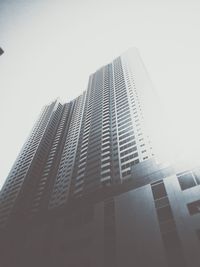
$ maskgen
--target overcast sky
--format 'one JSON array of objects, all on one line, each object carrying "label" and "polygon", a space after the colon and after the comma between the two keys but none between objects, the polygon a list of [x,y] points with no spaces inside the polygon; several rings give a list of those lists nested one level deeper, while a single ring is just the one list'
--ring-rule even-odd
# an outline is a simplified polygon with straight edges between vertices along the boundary
[{"label": "overcast sky", "polygon": [[0,58],[0,162],[0,188],[7,175],[19,151],[31,129],[43,105],[47,104],[59,96],[62,100],[67,102],[77,96],[86,89],[89,75],[101,66],[106,64],[132,46],[138,47],[139,51],[163,106],[168,115],[170,123],[169,131],[174,139],[174,153],[184,153],[191,154],[200,152],[199,138],[200,134],[199,122],[200,108],[199,102],[200,90],[200,34],[200,2],[196,0],[168,0],[163,1],[145,0],[83,0],[33,0],[4,0],[0,0],[0,45],[5,52]]}]

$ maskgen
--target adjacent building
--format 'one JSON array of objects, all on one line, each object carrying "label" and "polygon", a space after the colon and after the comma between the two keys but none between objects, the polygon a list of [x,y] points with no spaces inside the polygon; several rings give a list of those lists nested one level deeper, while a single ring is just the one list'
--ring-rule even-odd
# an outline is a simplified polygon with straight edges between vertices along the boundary
[{"label": "adjacent building", "polygon": [[98,70],[90,76],[87,90],[73,101],[64,104],[56,100],[44,108],[13,166],[1,191],[0,198],[1,251],[6,266],[69,266],[74,267],[151,266],[200,266],[200,231],[199,223],[200,201],[199,193],[200,177],[200,168],[191,169],[184,166],[167,166],[160,161],[159,154],[165,141],[162,135],[158,113],[156,96],[147,73],[137,50],[131,49]]}]

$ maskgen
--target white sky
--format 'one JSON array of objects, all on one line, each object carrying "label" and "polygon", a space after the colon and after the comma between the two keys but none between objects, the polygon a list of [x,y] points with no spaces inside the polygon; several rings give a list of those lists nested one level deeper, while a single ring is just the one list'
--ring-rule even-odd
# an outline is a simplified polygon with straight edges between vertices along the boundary
[{"label": "white sky", "polygon": [[18,153],[43,106],[59,96],[63,100],[67,102],[77,96],[86,89],[89,75],[103,65],[109,62],[130,47],[134,46],[138,48],[142,58],[169,118],[168,123],[170,122],[169,133],[175,141],[173,145],[174,155],[187,153],[188,155],[200,152],[200,130],[199,123],[200,107],[199,103],[200,91],[200,37],[199,33],[200,25],[200,1],[194,0],[157,0],[83,0],[39,0],[0,0],[0,46],[6,51],[0,58],[0,127],[0,187],[5,179]]}]

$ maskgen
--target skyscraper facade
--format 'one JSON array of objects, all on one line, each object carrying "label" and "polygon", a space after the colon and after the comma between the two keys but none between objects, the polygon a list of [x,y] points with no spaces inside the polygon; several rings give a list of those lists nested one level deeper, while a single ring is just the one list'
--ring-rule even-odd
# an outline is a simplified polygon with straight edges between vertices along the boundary
[{"label": "skyscraper facade", "polygon": [[[30,216],[44,209],[52,209],[65,204],[70,197],[78,197],[104,187],[121,183],[130,176],[132,166],[153,156],[153,150],[148,133],[145,128],[145,108],[142,107],[143,96],[141,81],[147,85],[146,91],[151,90],[151,84],[144,72],[141,61],[136,51],[132,49],[109,64],[103,67],[90,76],[88,88],[80,97],[66,104],[62,104],[57,100],[45,107],[20,153],[10,173],[2,190],[1,199],[1,221],[3,225],[14,211],[15,215],[19,212],[21,217],[22,209],[24,216],[28,212]],[[130,69],[132,65],[128,62],[133,58],[135,69],[139,69],[139,74]],[[133,76],[138,74],[138,78]]]},{"label": "skyscraper facade", "polygon": [[[159,163],[156,146],[158,127],[156,104],[152,84],[136,49],[130,49],[112,62],[98,70],[90,76],[87,90],[73,101],[64,104],[57,100],[44,108],[13,166],[1,191],[0,198],[0,220],[2,241],[1,246],[6,264],[12,266],[17,262],[18,266],[101,266],[199,266],[200,260],[198,251],[200,239],[198,223],[199,201],[198,197],[200,176],[198,168],[191,170],[175,166],[167,167]],[[6,254],[11,250],[13,258],[8,260]]]}]

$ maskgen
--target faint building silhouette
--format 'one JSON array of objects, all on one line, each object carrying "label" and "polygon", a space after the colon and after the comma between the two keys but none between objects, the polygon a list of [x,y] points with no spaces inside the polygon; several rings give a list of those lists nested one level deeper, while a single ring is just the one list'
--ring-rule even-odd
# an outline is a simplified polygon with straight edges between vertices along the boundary
[{"label": "faint building silhouette", "polygon": [[2,48],[0,46],[0,54],[1,56],[4,52]]}]

